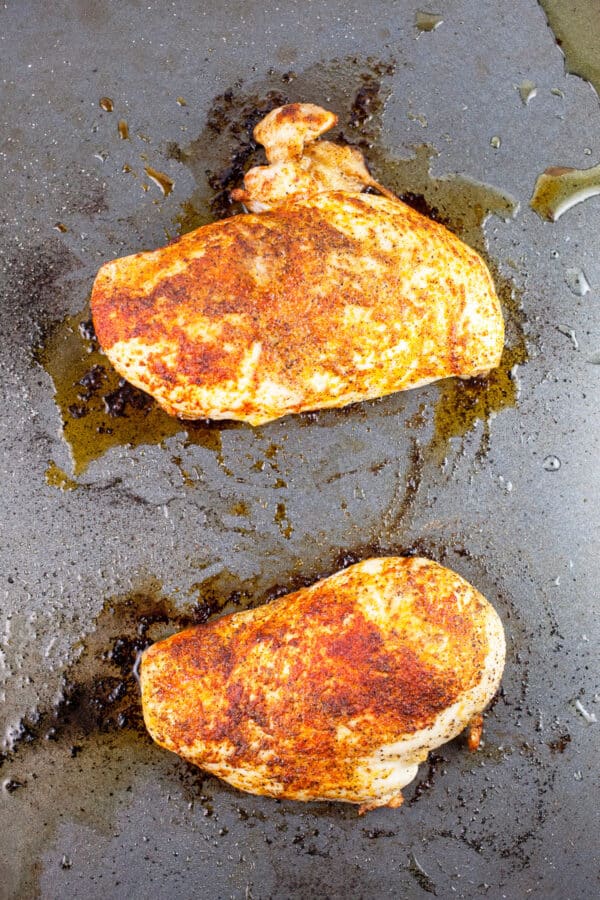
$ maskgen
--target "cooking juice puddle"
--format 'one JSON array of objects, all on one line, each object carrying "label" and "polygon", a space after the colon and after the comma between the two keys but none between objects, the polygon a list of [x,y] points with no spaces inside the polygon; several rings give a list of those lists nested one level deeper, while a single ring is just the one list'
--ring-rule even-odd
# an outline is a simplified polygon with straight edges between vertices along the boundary
[{"label": "cooking juice puddle", "polygon": [[[81,476],[92,462],[114,447],[162,444],[167,438],[181,434],[186,444],[195,444],[221,454],[221,430],[236,427],[235,423],[185,422],[167,415],[151,397],[121,379],[100,348],[96,339],[88,307],[79,314],[68,316],[54,327],[44,345],[35,352],[37,359],[53,379],[55,394],[55,401],[61,413],[63,435],[70,449],[75,477]],[[47,483],[64,488],[66,476],[50,461],[46,476]],[[69,488],[78,484],[69,480]]]},{"label": "cooking juice puddle", "polygon": [[600,96],[600,34],[597,27],[598,7],[596,0],[580,0],[576,3],[567,4],[562,0],[537,0],[545,13],[548,23],[554,34],[556,42],[565,56],[565,67],[568,72],[578,76],[591,83]]},{"label": "cooking juice puddle", "polygon": [[527,352],[523,315],[519,293],[514,285],[487,256],[483,228],[488,216],[495,215],[505,220],[512,218],[517,212],[518,204],[511,196],[498,189],[463,176],[453,174],[437,177],[431,174],[431,160],[439,154],[431,145],[423,144],[414,148],[414,157],[406,159],[394,159],[378,148],[368,149],[367,154],[374,176],[392,190],[405,202],[458,235],[481,254],[490,268],[505,317],[506,341],[500,365],[485,377],[465,380],[454,378],[442,380],[436,385],[437,395],[433,411],[434,432],[425,455],[434,463],[441,464],[448,451],[450,438],[463,438],[473,430],[478,422],[482,423],[479,455],[484,455],[489,445],[491,420],[502,409],[515,406],[518,398],[518,387],[515,377],[515,367],[527,361]]}]

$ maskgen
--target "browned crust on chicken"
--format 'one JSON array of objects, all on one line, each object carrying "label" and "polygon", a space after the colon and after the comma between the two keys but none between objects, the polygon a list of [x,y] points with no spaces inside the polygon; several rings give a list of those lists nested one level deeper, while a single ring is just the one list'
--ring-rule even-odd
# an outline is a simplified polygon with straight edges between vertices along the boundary
[{"label": "browned crust on chicken", "polygon": [[472,376],[497,366],[503,346],[502,313],[488,272],[480,257],[452,234],[399,201],[359,193],[331,192],[288,201],[272,212],[234,217],[202,228],[154,252],[142,253],[105,264],[96,278],[91,301],[96,333],[113,364],[124,377],[155,396],[168,412],[190,418],[238,418],[257,424],[285,414],[379,396],[449,375]]},{"label": "browned crust on chicken", "polygon": [[[308,588],[257,609],[228,616],[173,636],[145,650],[141,666],[142,694],[146,725],[157,742],[238,786],[259,793],[303,799],[330,797],[373,805],[401,803],[398,789],[381,797],[364,759],[372,759],[377,768],[380,748],[413,738],[424,729],[434,729],[449,709],[455,711],[432,742],[435,747],[457,734],[490,701],[501,675],[504,650],[501,625],[487,601],[456,574],[428,560],[391,558],[360,563]],[[428,740],[407,752],[403,763],[412,765],[427,756]]]}]

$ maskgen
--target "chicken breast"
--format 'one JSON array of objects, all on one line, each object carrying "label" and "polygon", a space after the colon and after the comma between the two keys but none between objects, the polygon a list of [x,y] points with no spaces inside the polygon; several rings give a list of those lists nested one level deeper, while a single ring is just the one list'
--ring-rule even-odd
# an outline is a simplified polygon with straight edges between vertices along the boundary
[{"label": "chicken breast", "polygon": [[[311,104],[292,104],[270,112],[255,128],[255,138],[264,143],[269,165],[250,169],[235,196],[255,211],[202,227],[163,248],[109,262],[100,269],[93,288],[91,306],[96,333],[112,364],[125,379],[154,396],[168,413],[185,418],[239,419],[256,426],[290,413],[344,405],[414,387],[448,376],[470,377],[483,374],[499,364],[504,342],[503,315],[490,275],[481,257],[446,229],[417,213],[372,179],[358,149],[316,139],[337,121],[336,115]],[[387,196],[361,194],[363,187],[375,188]]]},{"label": "chicken breast", "polygon": [[174,635],[149,647],[143,654],[140,667],[144,721],[155,742],[241,789],[257,794],[303,800],[329,799],[361,804],[362,810],[383,805],[398,806],[402,801],[401,789],[415,777],[418,766],[432,750],[472,725],[471,745],[476,747],[481,729],[481,714],[499,686],[504,664],[505,644],[502,625],[491,604],[457,574],[427,559],[390,558],[367,559],[312,586],[255,609],[233,614]]}]

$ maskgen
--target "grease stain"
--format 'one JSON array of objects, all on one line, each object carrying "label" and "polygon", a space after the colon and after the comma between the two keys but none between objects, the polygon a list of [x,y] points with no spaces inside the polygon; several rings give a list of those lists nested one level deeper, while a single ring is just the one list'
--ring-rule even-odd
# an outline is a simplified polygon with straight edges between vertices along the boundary
[{"label": "grease stain", "polygon": [[555,222],[566,212],[576,205],[600,193],[600,164],[589,168],[579,169],[571,167],[555,166],[549,167],[537,178],[530,204],[532,208],[542,220]]},{"label": "grease stain", "polygon": [[145,166],[144,169],[148,177],[160,190],[163,196],[168,196],[172,191],[175,183],[173,179],[165,173],[158,170],[150,166]]},{"label": "grease stain", "polygon": [[45,475],[46,484],[51,487],[55,487],[65,491],[76,490],[79,486],[78,482],[74,480],[52,460],[49,460]]},{"label": "grease stain", "polygon": [[595,89],[596,93],[600,95],[600,31],[597,26],[598,20],[598,7],[597,0],[578,0],[574,2],[566,3],[562,0],[537,0],[545,13],[548,23],[554,34],[556,42],[565,57],[565,67],[568,72],[578,76],[589,82]]},{"label": "grease stain", "polygon": [[514,377],[515,367],[527,361],[527,352],[521,296],[511,281],[501,273],[487,254],[483,228],[491,214],[509,221],[518,211],[518,202],[506,192],[458,174],[432,176],[431,161],[438,153],[431,145],[423,144],[414,149],[414,157],[407,159],[395,159],[378,148],[369,153],[375,177],[395,192],[402,200],[430,218],[443,224],[480,253],[490,268],[505,317],[506,343],[500,365],[485,377],[465,380],[454,378],[444,379],[436,384],[437,398],[433,412],[434,434],[425,455],[437,465],[443,463],[451,438],[463,438],[473,430],[478,422],[483,423],[479,454],[483,455],[488,450],[492,418],[501,410],[515,406],[518,399],[518,385]]},{"label": "grease stain", "polygon": [[[167,415],[151,397],[124,381],[112,367],[97,343],[88,307],[79,314],[67,317],[53,327],[43,345],[36,352],[36,358],[51,377],[54,385],[56,403],[61,415],[63,436],[69,446],[75,478],[82,475],[91,463],[115,447],[163,444],[168,438],[182,434],[185,446],[197,445],[216,452],[222,462],[221,429],[235,427],[235,423],[185,422]],[[53,469],[47,477],[54,486],[59,486],[56,473]]]},{"label": "grease stain", "polygon": [[[6,842],[9,849],[14,835],[15,853],[26,862],[20,871],[10,872],[9,896],[38,896],[44,857],[65,821],[83,825],[103,835],[112,835],[120,806],[128,805],[132,781],[141,769],[152,773],[149,777],[167,780],[181,795],[181,801],[189,808],[198,803],[206,815],[213,814],[212,799],[204,790],[210,777],[171,754],[162,753],[153,743],[144,726],[135,666],[140,652],[155,641],[178,630],[206,621],[212,614],[227,605],[238,606],[248,594],[232,593],[227,586],[240,583],[231,573],[224,572],[186,592],[188,600],[176,602],[163,593],[161,582],[149,577],[135,591],[108,599],[85,637],[73,648],[79,656],[65,671],[59,702],[23,721],[13,748],[0,754],[5,794],[19,794],[19,803],[13,806],[14,828]],[[29,790],[32,778],[36,781],[35,790]]]}]

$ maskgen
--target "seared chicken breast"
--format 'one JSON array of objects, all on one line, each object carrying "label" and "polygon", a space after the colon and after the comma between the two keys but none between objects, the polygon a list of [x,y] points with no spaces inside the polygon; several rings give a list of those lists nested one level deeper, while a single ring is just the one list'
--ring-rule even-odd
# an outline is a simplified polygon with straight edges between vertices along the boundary
[{"label": "seared chicken breast", "polygon": [[[470,377],[483,374],[499,364],[504,338],[502,311],[489,273],[481,258],[454,235],[401,202],[372,179],[358,150],[316,139],[337,120],[333,114],[309,104],[293,104],[270,113],[254,132],[265,144],[270,165],[250,170],[237,196],[255,211],[202,227],[163,248],[108,262],[99,271],[90,300],[96,333],[112,364],[124,378],[154,396],[168,413],[186,418],[238,419],[258,425],[290,413],[344,405],[406,389],[449,376]],[[366,186],[377,188],[387,196],[359,193]]]},{"label": "seared chicken breast", "polygon": [[428,559],[371,558],[306,588],[258,608],[226,616],[172,636],[149,647],[142,656],[140,671],[144,720],[154,741],[242,790],[258,794],[302,800],[337,800],[360,804],[362,809],[402,803],[401,789],[412,780],[429,752],[471,726],[470,745],[476,747],[481,729],[481,714],[499,687],[505,656],[504,632],[498,615],[484,597],[455,573]]}]

